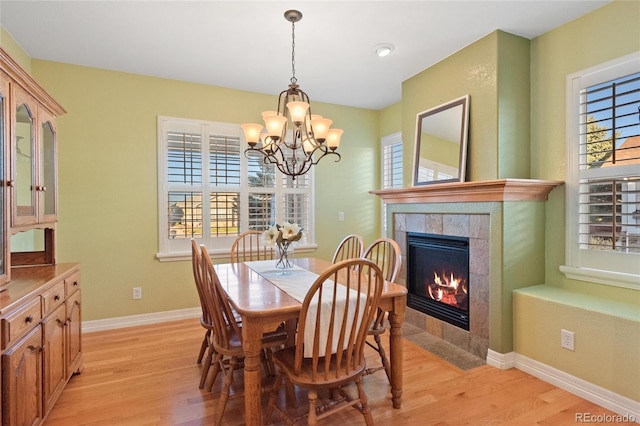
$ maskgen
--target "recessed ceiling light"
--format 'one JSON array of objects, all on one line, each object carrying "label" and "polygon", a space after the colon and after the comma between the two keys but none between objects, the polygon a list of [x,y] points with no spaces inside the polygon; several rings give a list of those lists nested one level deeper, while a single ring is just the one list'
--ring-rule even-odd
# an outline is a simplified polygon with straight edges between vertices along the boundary
[{"label": "recessed ceiling light", "polygon": [[383,57],[387,56],[394,50],[394,46],[391,44],[383,44],[376,46],[375,51],[378,57]]}]

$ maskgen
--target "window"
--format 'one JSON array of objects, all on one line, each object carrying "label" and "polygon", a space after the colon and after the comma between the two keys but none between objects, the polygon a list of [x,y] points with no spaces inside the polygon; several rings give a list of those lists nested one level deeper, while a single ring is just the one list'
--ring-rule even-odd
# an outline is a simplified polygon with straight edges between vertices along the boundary
[{"label": "window", "polygon": [[[402,148],[401,133],[400,132],[382,138],[382,189],[399,188],[403,186]],[[386,235],[387,226],[386,213],[386,203],[382,204],[382,223],[383,235]]]},{"label": "window", "polygon": [[560,269],[572,278],[636,288],[640,288],[640,57],[636,54],[568,77],[568,90],[570,98],[569,135],[569,176],[567,184],[567,266]]},{"label": "window", "polygon": [[252,151],[247,158],[244,153],[244,137],[240,125],[162,117],[158,117],[159,177],[159,252],[157,256],[160,260],[181,260],[190,256],[190,239],[194,238],[207,245],[210,252],[221,257],[228,255],[232,243],[239,234],[250,229],[264,230],[273,223],[287,221],[297,222],[305,231],[299,244],[306,245],[313,243],[312,201],[313,197],[312,172],[294,179],[282,174],[272,165],[264,164],[261,155]]}]

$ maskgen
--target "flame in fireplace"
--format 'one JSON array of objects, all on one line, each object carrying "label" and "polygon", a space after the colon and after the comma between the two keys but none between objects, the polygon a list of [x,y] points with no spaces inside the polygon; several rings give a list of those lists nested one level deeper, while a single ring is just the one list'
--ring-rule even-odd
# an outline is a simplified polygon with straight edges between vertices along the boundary
[{"label": "flame in fireplace", "polygon": [[434,300],[448,304],[460,308],[466,309],[468,305],[468,290],[465,278],[454,277],[453,273],[449,273],[449,279],[445,273],[441,276],[434,272],[433,282],[426,284],[428,295]]}]

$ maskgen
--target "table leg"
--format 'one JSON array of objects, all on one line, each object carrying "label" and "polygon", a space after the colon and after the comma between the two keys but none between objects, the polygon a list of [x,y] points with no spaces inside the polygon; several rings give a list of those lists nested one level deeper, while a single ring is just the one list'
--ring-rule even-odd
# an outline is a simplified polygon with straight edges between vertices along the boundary
[{"label": "table leg", "polygon": [[389,312],[390,331],[389,335],[390,343],[390,352],[391,390],[393,407],[397,409],[401,408],[401,403],[403,380],[403,354],[402,331],[401,327],[404,320],[404,314],[405,308],[404,303],[394,303],[395,306],[393,310]]},{"label": "table leg", "polygon": [[246,425],[255,425],[257,426],[262,424],[261,389],[261,365],[260,367],[261,358],[262,321],[260,317],[243,317],[243,348],[245,353],[244,368],[244,379],[245,417]]}]

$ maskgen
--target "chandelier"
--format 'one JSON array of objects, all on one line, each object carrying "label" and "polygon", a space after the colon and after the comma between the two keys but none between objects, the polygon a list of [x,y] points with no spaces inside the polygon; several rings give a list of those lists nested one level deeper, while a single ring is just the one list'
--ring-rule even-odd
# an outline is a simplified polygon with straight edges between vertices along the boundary
[{"label": "chandelier", "polygon": [[289,10],[284,13],[284,18],[292,24],[292,75],[288,88],[279,94],[277,111],[266,111],[261,114],[265,124],[248,123],[241,126],[244,131],[246,141],[249,146],[245,151],[245,156],[249,157],[249,152],[257,152],[263,155],[263,163],[268,164],[273,164],[284,174],[295,178],[306,173],[324,157],[328,155],[333,155],[337,157],[336,162],[340,161],[341,155],[336,151],[339,145],[343,130],[339,129],[331,129],[332,120],[311,113],[310,101],[308,95],[299,87],[295,73],[295,23],[301,20],[303,14],[296,10]]}]

